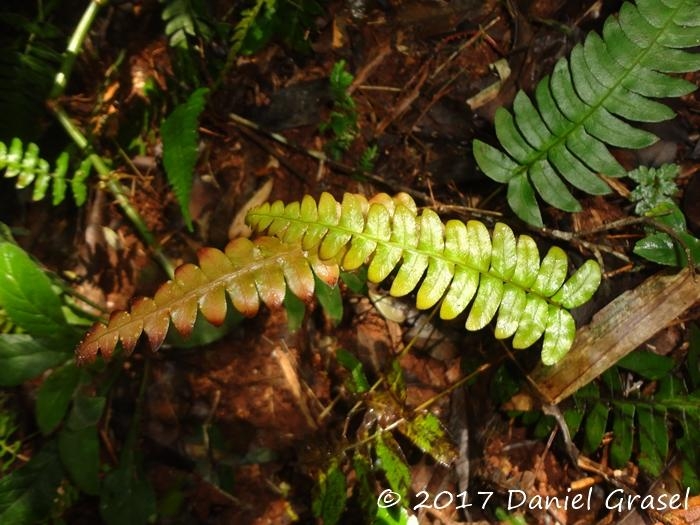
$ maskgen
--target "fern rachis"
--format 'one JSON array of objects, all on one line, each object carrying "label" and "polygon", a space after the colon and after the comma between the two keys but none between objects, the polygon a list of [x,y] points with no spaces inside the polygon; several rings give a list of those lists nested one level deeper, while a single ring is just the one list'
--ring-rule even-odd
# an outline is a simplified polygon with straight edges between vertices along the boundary
[{"label": "fern rachis", "polygon": [[581,207],[562,180],[587,193],[600,195],[609,191],[606,184],[598,178],[599,173],[615,177],[624,176],[624,170],[604,145],[630,148],[641,148],[655,142],[656,136],[633,126],[633,122],[656,122],[672,118],[674,114],[668,107],[649,98],[681,96],[697,88],[690,82],[666,75],[700,69],[700,55],[682,50],[700,44],[700,4],[695,0],[680,0],[664,2],[657,0],[638,0],[636,5],[624,3],[617,18],[611,16],[605,23],[602,34],[590,33],[583,44],[575,46],[569,58],[558,61],[551,76],[546,77],[538,84],[535,94],[536,106],[522,91],[515,97],[512,114],[502,107],[498,110],[495,121],[496,135],[505,153],[479,140],[474,140],[474,156],[484,173],[499,182],[508,184],[508,201],[513,210],[526,222],[541,226],[542,220],[536,198],[536,192],[549,204],[566,211],[577,211]]},{"label": "fern rachis", "polygon": [[314,273],[327,284],[336,283],[340,269],[352,270],[367,264],[369,281],[382,282],[395,272],[390,293],[399,297],[417,289],[417,306],[426,309],[442,301],[440,312],[444,319],[454,318],[472,304],[466,322],[467,330],[479,330],[496,317],[495,335],[499,338],[512,337],[515,348],[527,348],[544,335],[543,359],[547,364],[557,361],[572,345],[576,327],[568,310],[588,301],[600,282],[600,269],[595,261],[587,261],[567,280],[567,257],[561,249],[552,247],[541,262],[535,242],[527,235],[517,239],[505,224],[496,224],[492,236],[481,222],[442,221],[434,212],[425,209],[419,216],[415,204],[405,193],[392,198],[382,193],[369,201],[360,195],[346,194],[341,204],[325,192],[317,202],[307,195],[301,202],[266,204],[249,212],[248,221],[257,231],[266,231],[271,237],[233,240],[224,252],[211,248],[200,251],[200,267],[186,264],[177,271],[173,280],[162,286],[153,299],[138,299],[130,311],[113,314],[108,324],[96,324],[78,348],[79,358],[91,360],[100,352],[109,357],[120,340],[127,353],[132,352],[142,332],[146,332],[152,349],[161,346],[171,321],[178,332],[187,336],[191,331],[199,310],[207,320],[219,325],[225,318],[228,293],[235,309],[248,316],[257,313],[261,301],[272,308],[282,303],[287,285],[293,294],[307,301],[314,292]]}]

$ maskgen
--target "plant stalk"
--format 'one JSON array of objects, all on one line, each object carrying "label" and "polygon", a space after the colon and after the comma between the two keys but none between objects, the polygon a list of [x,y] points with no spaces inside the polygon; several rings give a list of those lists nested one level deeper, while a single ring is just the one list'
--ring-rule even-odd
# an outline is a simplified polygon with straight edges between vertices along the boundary
[{"label": "plant stalk", "polygon": [[100,179],[113,196],[123,212],[133,224],[141,237],[151,249],[154,257],[165,271],[170,278],[174,275],[174,265],[164,253],[160,244],[149,229],[138,212],[132,205],[128,197],[128,191],[114,177],[111,170],[100,156],[93,152],[88,140],[72,121],[60,105],[55,103],[49,104],[57,119],[74,142],[81,150],[88,154],[88,158],[99,175]]},{"label": "plant stalk", "polygon": [[67,86],[76,59],[101,6],[108,2],[97,0],[91,0],[88,6],[84,12],[69,41],[68,45],[64,54],[61,66],[54,78],[54,84],[49,96],[50,99],[55,99],[63,94]]}]

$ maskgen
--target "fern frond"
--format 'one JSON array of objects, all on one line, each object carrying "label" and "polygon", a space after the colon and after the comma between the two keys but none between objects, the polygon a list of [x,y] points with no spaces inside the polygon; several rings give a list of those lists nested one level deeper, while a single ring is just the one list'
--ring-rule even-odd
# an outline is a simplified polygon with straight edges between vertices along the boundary
[{"label": "fern frond", "polygon": [[609,193],[608,185],[598,177],[599,173],[614,177],[625,176],[625,171],[609,152],[605,145],[627,148],[642,148],[658,140],[654,135],[634,126],[634,122],[657,122],[673,118],[674,111],[651,98],[683,96],[697,89],[694,84],[666,74],[700,70],[700,54],[682,50],[700,45],[700,2],[696,0],[638,0],[636,5],[624,3],[618,16],[607,18],[601,36],[594,32],[590,33],[583,44],[575,46],[568,60],[564,58],[558,61],[552,74],[539,82],[535,94],[536,105],[522,90],[515,97],[512,114],[502,107],[497,111],[495,121],[496,135],[505,152],[478,140],[473,143],[474,155],[482,171],[497,182],[508,184],[508,202],[517,215],[530,224],[542,227],[542,220],[535,194],[554,207],[571,212],[580,211],[580,204],[567,187],[567,183],[589,194]]},{"label": "fern frond", "polygon": [[[15,185],[20,190],[34,184],[32,195],[34,201],[42,200],[46,195],[49,185],[53,183],[52,190],[53,204],[58,205],[64,200],[66,191],[66,175],[69,165],[69,157],[67,152],[61,153],[55,162],[55,168],[51,170],[49,162],[39,156],[39,148],[35,143],[29,143],[25,148],[21,140],[16,137],[10,142],[9,149],[6,144],[0,141],[0,170],[4,170],[4,178],[17,178]],[[84,182],[73,179],[72,183],[73,189],[85,192]],[[76,192],[76,202],[80,203]]]},{"label": "fern frond", "polygon": [[243,239],[234,240],[223,253],[210,248],[200,253],[200,268],[188,264],[177,271],[174,280],[161,287],[154,299],[139,299],[129,313],[114,313],[108,324],[96,324],[77,350],[81,359],[93,359],[99,351],[109,357],[120,340],[127,353],[132,351],[141,333],[145,330],[153,349],[161,345],[171,321],[180,334],[190,333],[198,311],[213,324],[224,322],[227,291],[235,308],[247,316],[256,314],[261,299],[267,306],[278,306],[284,299],[286,284],[295,295],[307,301],[315,289],[312,271],[324,281],[333,284],[341,268],[350,271],[368,264],[368,280],[379,283],[396,271],[390,291],[393,296],[404,296],[417,288],[417,308],[427,309],[441,301],[440,317],[451,320],[471,306],[465,328],[478,331],[496,317],[495,337],[512,337],[514,348],[526,348],[544,336],[542,359],[548,364],[558,361],[572,345],[576,327],[569,310],[586,302],[597,289],[601,276],[597,263],[589,260],[567,279],[568,260],[562,249],[553,246],[541,262],[535,240],[524,235],[517,239],[508,226],[498,223],[490,235],[483,222],[450,220],[445,224],[431,209],[418,214],[414,201],[404,193],[392,198],[382,193],[369,201],[360,195],[346,194],[341,204],[325,192],[317,202],[307,195],[301,202],[266,204],[250,211],[247,218],[253,229],[270,234],[253,242]]},{"label": "fern frond", "polygon": [[165,33],[169,40],[170,47],[188,49],[190,48],[188,37],[199,37],[205,40],[210,40],[212,36],[212,30],[205,15],[206,11],[201,1],[197,0],[160,0],[164,5],[162,14],[162,18],[166,25],[165,29]]},{"label": "fern frond", "polygon": [[[265,40],[266,36],[262,35],[256,35],[255,33],[260,32],[258,25],[262,16],[266,15],[270,18],[274,13],[277,6],[277,0],[254,0],[253,5],[241,11],[241,17],[234,30],[230,54],[236,55],[244,49],[244,45],[249,40],[256,42]],[[254,48],[258,46],[251,46]]]},{"label": "fern frond", "polygon": [[0,49],[0,118],[0,140],[7,140],[14,136],[20,136],[26,139],[37,138],[39,131],[38,122],[44,111],[44,103],[49,94],[61,60],[61,55],[56,49],[61,41],[56,39],[58,30],[46,22],[23,20],[16,20],[8,15],[0,15],[0,33],[4,38],[16,32],[20,35],[13,39],[4,40]]},{"label": "fern frond", "polygon": [[192,93],[186,102],[176,107],[170,115],[166,118],[161,127],[161,134],[163,145],[163,162],[168,180],[174,191],[187,226],[192,232],[192,222],[189,207],[195,167],[198,156],[198,119],[205,106],[208,88],[199,88]]}]

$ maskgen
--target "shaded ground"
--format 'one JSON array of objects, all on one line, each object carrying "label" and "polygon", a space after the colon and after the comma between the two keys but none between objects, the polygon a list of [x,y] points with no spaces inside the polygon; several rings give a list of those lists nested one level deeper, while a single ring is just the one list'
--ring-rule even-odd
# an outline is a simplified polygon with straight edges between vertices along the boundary
[{"label": "shaded ground", "polygon": [[[526,514],[533,523],[614,523],[620,516],[602,505],[612,486],[594,472],[609,470],[605,446],[592,457],[588,471],[571,464],[556,430],[543,439],[533,437],[531,429],[510,418],[493,371],[514,357],[488,334],[467,334],[459,324],[442,323],[412,309],[412,302],[393,299],[382,289],[375,289],[371,300],[346,290],[343,319],[336,325],[314,306],[298,331],[290,333],[285,312],[271,312],[237,326],[226,338],[202,348],[161,350],[158,354],[137,353],[127,365],[110,398],[109,419],[102,436],[106,451],[119,451],[130,423],[145,360],[150,361],[140,445],[145,469],[159,499],[160,523],[312,523],[311,496],[315,479],[333,454],[359,440],[370,411],[389,422],[438,395],[430,410],[441,418],[462,450],[458,467],[440,465],[403,440],[415,493],[495,491],[494,501],[467,514],[450,507],[419,512],[419,523],[495,522],[495,509],[505,506],[508,490],[521,490],[532,496],[562,494],[576,482],[581,493],[592,487],[591,507],[576,512],[531,510]],[[276,43],[251,57],[240,59],[212,98],[201,120],[201,151],[190,209],[197,229],[187,234],[159,164],[158,139],[145,136],[143,154],[116,159],[136,207],[175,262],[192,261],[199,246],[224,246],[237,213],[267,181],[272,181],[270,199],[296,200],[305,194],[408,190],[419,202],[449,216],[493,222],[496,217],[525,232],[508,210],[503,188],[476,172],[469,148],[473,137],[491,139],[494,110],[511,102],[517,89],[529,90],[590,28],[597,28],[618,3],[549,1],[509,2],[332,2],[316,23],[310,55],[299,55]],[[126,307],[133,296],[151,294],[165,278],[114,204],[96,187],[83,210],[14,203],[4,219],[14,227],[28,230],[21,243],[53,270],[78,274],[75,288],[111,310]],[[87,128],[99,129],[102,145],[110,151],[142,100],[139,88],[143,75],[163,79],[172,73],[165,40],[153,28],[154,5],[117,7],[90,45],[100,52],[81,57],[77,81],[64,101],[67,110]],[[686,195],[684,212],[697,229],[697,149],[700,101],[697,94],[674,102],[680,117],[656,129],[663,140],[651,149],[618,155],[627,168],[643,162],[684,161],[679,183]],[[357,106],[359,136],[340,161],[320,162],[304,150],[320,150],[332,138],[320,134],[317,126],[328,119],[332,104],[327,81],[332,65],[343,58],[356,78],[349,90]],[[410,342],[414,347],[399,360],[406,380],[406,398],[399,407],[384,399],[371,399],[355,413],[344,382],[347,374],[333,356],[340,347],[360,358],[371,379],[382,376],[391,360]],[[546,222],[565,231],[587,230],[630,214],[623,186],[615,196],[587,199],[584,211],[572,217],[548,208]],[[605,268],[610,277],[592,310],[647,276],[610,257]],[[673,354],[688,340],[685,323],[663,332],[652,344],[659,353]],[[651,484],[632,463],[614,479],[643,493]],[[377,144],[379,153],[371,176],[357,176],[357,166],[366,147]],[[67,518],[68,523],[93,523],[97,512],[89,500],[78,505]],[[269,132],[282,132],[293,148],[228,117],[231,112],[253,121]],[[620,252],[629,253],[637,232],[599,239]],[[122,48],[127,53],[118,74],[101,83],[111,61]],[[530,370],[539,356],[534,352],[518,354],[516,369]],[[449,387],[486,362],[469,384],[452,391]],[[510,73],[498,73],[491,65],[506,57]],[[678,483],[678,474],[670,464],[667,485]],[[574,258],[590,256],[565,246]],[[642,523],[640,515],[626,522]],[[486,90],[498,81],[501,89]]]}]

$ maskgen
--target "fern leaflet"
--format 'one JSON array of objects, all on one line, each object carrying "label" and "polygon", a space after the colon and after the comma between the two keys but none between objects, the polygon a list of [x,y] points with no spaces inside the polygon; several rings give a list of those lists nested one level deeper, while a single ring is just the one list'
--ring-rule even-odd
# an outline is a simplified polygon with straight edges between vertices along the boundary
[{"label": "fern leaflet", "polygon": [[538,226],[543,224],[536,193],[548,204],[569,212],[580,211],[580,204],[567,187],[567,183],[589,194],[609,193],[608,185],[598,177],[599,173],[614,177],[625,176],[625,171],[604,145],[628,148],[643,148],[657,140],[653,134],[632,126],[633,122],[657,122],[673,118],[674,111],[651,98],[676,97],[691,93],[696,87],[693,83],[666,74],[700,70],[700,55],[682,50],[700,45],[700,2],[696,0],[638,0],[636,5],[624,2],[618,16],[607,18],[601,36],[594,32],[590,33],[583,44],[575,46],[568,60],[564,58],[558,61],[552,74],[539,82],[535,93],[536,105],[520,90],[514,101],[512,113],[500,107],[495,118],[496,135],[505,152],[478,140],[473,143],[474,154],[481,171],[498,182],[508,184],[508,202],[517,215],[526,222]]},{"label": "fern leaflet", "polygon": [[174,48],[189,49],[190,45],[188,39],[190,37],[200,37],[208,41],[212,35],[211,29],[204,15],[205,10],[200,0],[160,0],[165,4],[162,13],[162,18],[166,24],[165,33],[168,37],[170,46]]},{"label": "fern leaflet", "polygon": [[211,247],[200,252],[200,266],[186,265],[177,270],[174,279],[161,287],[153,299],[139,299],[129,312],[114,313],[107,324],[97,323],[78,347],[79,360],[92,360],[99,352],[109,357],[120,340],[127,354],[133,350],[142,332],[146,332],[152,349],[161,346],[171,321],[180,334],[190,334],[198,312],[215,325],[225,319],[228,293],[235,308],[246,316],[257,313],[261,301],[271,307],[282,305],[287,285],[295,296],[308,301],[314,292],[314,273],[324,282],[334,285],[341,269],[351,271],[368,264],[367,278],[374,283],[384,281],[396,270],[390,292],[394,296],[404,296],[418,287],[417,307],[427,309],[441,301],[440,316],[449,320],[461,314],[472,302],[465,328],[478,331],[496,317],[495,335],[498,339],[512,337],[514,348],[526,348],[544,336],[542,359],[547,365],[558,361],[572,345],[576,326],[569,310],[586,302],[597,289],[601,276],[597,262],[589,260],[567,279],[568,261],[564,251],[553,246],[541,262],[535,240],[522,234],[518,239],[505,224],[497,223],[491,235],[481,221],[442,221],[434,212],[425,209],[419,216],[413,199],[403,193],[393,198],[381,193],[369,201],[360,195],[346,194],[341,204],[325,192],[317,202],[308,195],[301,202],[265,204],[248,212],[249,225],[272,236],[254,240],[236,239],[222,252]]},{"label": "fern leaflet", "polygon": [[[15,137],[8,146],[0,140],[0,170],[4,170],[4,178],[16,178],[15,188],[22,189],[34,184],[32,195],[34,201],[42,200],[46,195],[50,184],[53,183],[52,190],[52,201],[54,205],[58,205],[64,200],[66,192],[66,176],[69,165],[69,157],[67,152],[61,153],[55,162],[55,168],[51,170],[49,162],[39,156],[39,148],[35,143],[29,143],[25,148],[21,140]],[[71,181],[72,188],[78,205],[84,203],[86,192],[84,177],[74,177]]]}]

